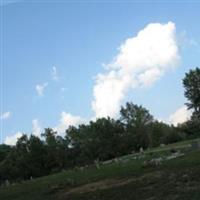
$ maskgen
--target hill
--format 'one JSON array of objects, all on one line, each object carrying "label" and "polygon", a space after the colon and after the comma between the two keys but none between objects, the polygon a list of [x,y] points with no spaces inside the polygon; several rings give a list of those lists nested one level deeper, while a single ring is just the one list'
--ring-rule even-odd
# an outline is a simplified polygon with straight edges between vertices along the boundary
[{"label": "hill", "polygon": [[96,165],[77,168],[52,175],[15,184],[8,186],[4,186],[0,188],[0,198],[4,200],[49,200],[54,199],[63,200],[67,199],[68,200],[106,200],[110,199],[125,200],[130,200],[135,199],[140,200],[159,200],[163,199],[170,200],[200,200],[200,151],[198,148],[196,141],[186,141],[153,149],[140,153],[132,154],[125,156],[101,163],[94,164]]}]

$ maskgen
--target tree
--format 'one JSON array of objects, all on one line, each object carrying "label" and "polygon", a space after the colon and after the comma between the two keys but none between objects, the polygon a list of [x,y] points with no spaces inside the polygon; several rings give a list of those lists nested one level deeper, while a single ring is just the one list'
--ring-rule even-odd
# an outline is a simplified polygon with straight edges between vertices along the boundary
[{"label": "tree", "polygon": [[11,150],[11,147],[10,146],[5,144],[1,144],[0,147],[0,163],[7,157]]},{"label": "tree", "polygon": [[152,123],[151,128],[152,128],[151,135],[151,145],[152,147],[156,147],[158,146],[162,143],[164,143],[164,139],[166,136],[170,131],[171,127],[168,125],[162,122],[156,121]]},{"label": "tree", "polygon": [[183,84],[185,88],[185,96],[188,100],[189,101],[185,104],[188,106],[188,109],[193,109],[193,113],[191,119],[186,122],[182,127],[186,134],[190,137],[198,137],[200,133],[200,68],[196,68],[196,69],[191,70],[187,73],[186,74],[184,79],[183,80]]},{"label": "tree", "polygon": [[184,123],[179,125],[178,128],[180,131],[186,134],[186,138],[189,139],[191,139],[199,137],[200,133],[200,120],[192,117],[192,118]]},{"label": "tree", "polygon": [[139,147],[147,148],[150,144],[150,126],[153,121],[153,117],[146,108],[144,108],[141,106],[136,105],[132,103],[126,103],[126,105],[125,107],[121,107],[120,113],[121,115],[121,121],[124,123],[126,131],[131,140],[133,149],[135,150],[139,150],[141,148]]},{"label": "tree", "polygon": [[183,80],[183,84],[185,88],[185,96],[188,100],[189,102],[185,105],[187,105],[189,109],[194,109],[194,116],[196,116],[199,120],[200,118],[200,68],[196,68],[196,69],[191,70],[187,73],[186,74],[184,79]]},{"label": "tree", "polygon": [[125,107],[122,106],[120,111],[121,117],[121,121],[128,125],[132,126],[143,125],[147,125],[153,121],[153,117],[146,108],[144,108],[141,106],[136,105],[132,103],[127,102]]},{"label": "tree", "polygon": [[45,158],[46,154],[45,149],[44,142],[40,140],[40,138],[34,135],[31,135],[28,142],[28,147],[29,151],[28,158],[28,162],[32,164],[30,165],[29,163],[29,169],[31,177],[38,177],[44,175],[46,175],[45,162]]},{"label": "tree", "polygon": [[45,168],[47,169],[48,173],[60,171],[63,167],[64,169],[65,161],[62,159],[66,156],[62,155],[66,152],[64,151],[63,153],[63,145],[65,145],[64,140],[64,139],[59,136],[57,136],[57,132],[50,128],[46,128],[44,133],[42,135],[45,139],[45,151],[46,149],[45,164],[46,162]]},{"label": "tree", "polygon": [[30,163],[28,159],[29,150],[28,145],[28,139],[27,135],[23,134],[18,140],[16,144],[16,146],[12,147],[12,149],[8,155],[6,157],[0,164],[0,176],[2,180],[8,179],[13,180],[11,179],[16,179],[20,180],[21,179],[25,179],[30,178],[30,171],[29,169]]},{"label": "tree", "polygon": [[124,131],[121,122],[110,118],[101,118],[94,121],[96,122],[90,121],[91,122],[87,125],[80,125],[78,128],[74,127],[70,127],[67,131],[67,136],[70,138],[72,146],[77,155],[76,158],[78,159],[78,163],[86,164],[94,162],[94,160],[98,159],[101,160],[105,160],[113,158],[122,154],[123,154],[124,150],[122,143],[122,140]]},{"label": "tree", "polygon": [[108,117],[109,118],[103,118],[99,119],[98,118],[96,122],[91,122],[91,129],[93,133],[94,137],[95,144],[94,148],[98,147],[97,150],[98,154],[98,158],[101,160],[105,160],[113,158],[121,155],[123,151],[122,148],[121,143],[123,135],[123,127],[121,123],[117,119],[117,121]]}]

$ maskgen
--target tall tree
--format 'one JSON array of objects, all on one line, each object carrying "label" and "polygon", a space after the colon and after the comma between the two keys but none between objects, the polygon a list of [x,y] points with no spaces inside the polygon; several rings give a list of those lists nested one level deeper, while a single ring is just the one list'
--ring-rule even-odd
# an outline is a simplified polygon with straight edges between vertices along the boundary
[{"label": "tall tree", "polygon": [[189,109],[194,109],[194,115],[200,118],[200,68],[196,68],[196,69],[191,70],[187,73],[186,74],[184,79],[183,80],[183,84],[185,88],[185,97],[188,99],[189,103],[188,101],[187,105]]},{"label": "tall tree", "polygon": [[44,137],[45,141],[45,151],[46,149],[45,164],[46,164],[45,167],[48,171],[48,173],[53,172],[58,170],[59,159],[58,154],[57,142],[56,138],[57,132],[50,128],[46,128],[43,134],[41,135]]},{"label": "tall tree", "polygon": [[40,140],[40,138],[34,135],[31,135],[28,142],[28,147],[29,151],[28,158],[28,162],[32,164],[29,166],[30,173],[32,177],[36,177],[44,175],[46,175],[45,162],[46,151],[45,150],[44,142]]},{"label": "tall tree", "polygon": [[121,120],[124,124],[126,129],[126,131],[132,140],[133,146],[135,150],[139,150],[140,147],[146,148],[149,146],[150,142],[150,125],[153,121],[153,117],[146,108],[128,102],[125,107],[121,107],[120,113],[121,115]]},{"label": "tall tree", "polygon": [[185,104],[188,106],[188,109],[192,109],[193,111],[193,113],[191,119],[186,122],[182,127],[184,132],[190,137],[198,137],[200,133],[200,68],[196,68],[192,70],[191,70],[187,73],[186,74],[183,80],[183,84],[185,89],[185,96],[188,100],[189,101]]}]

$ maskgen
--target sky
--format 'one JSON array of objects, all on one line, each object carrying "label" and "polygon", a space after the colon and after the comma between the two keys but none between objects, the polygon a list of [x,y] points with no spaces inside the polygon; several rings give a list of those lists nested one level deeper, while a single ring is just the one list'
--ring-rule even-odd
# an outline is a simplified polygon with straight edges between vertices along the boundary
[{"label": "sky", "polygon": [[34,0],[1,0],[0,8],[1,24],[1,58],[1,108],[0,112],[1,128],[1,143],[14,144],[23,133],[39,135],[47,126],[55,129],[61,136],[69,125],[77,125],[81,123],[86,123],[99,117],[109,117],[118,118],[120,107],[129,101],[147,108],[156,119],[175,124],[182,122],[189,118],[191,112],[186,109],[185,105],[184,89],[182,83],[185,73],[199,65],[200,45],[200,30],[199,26],[200,12],[200,1],[169,1],[94,1]]}]

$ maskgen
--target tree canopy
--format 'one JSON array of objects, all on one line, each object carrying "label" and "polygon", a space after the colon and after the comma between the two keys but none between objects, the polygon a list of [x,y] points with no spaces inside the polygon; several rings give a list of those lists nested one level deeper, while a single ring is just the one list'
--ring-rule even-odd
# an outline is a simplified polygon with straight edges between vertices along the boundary
[{"label": "tree canopy", "polygon": [[191,70],[187,73],[186,74],[184,80],[183,78],[183,83],[185,90],[185,96],[188,100],[188,101],[187,105],[189,109],[194,109],[194,115],[196,115],[200,120],[200,68],[196,68],[196,69]]}]

